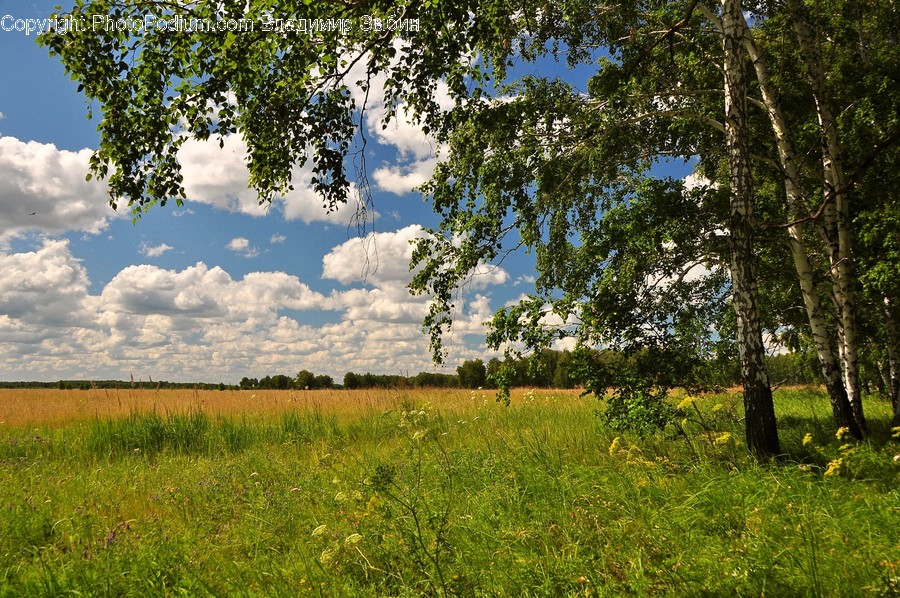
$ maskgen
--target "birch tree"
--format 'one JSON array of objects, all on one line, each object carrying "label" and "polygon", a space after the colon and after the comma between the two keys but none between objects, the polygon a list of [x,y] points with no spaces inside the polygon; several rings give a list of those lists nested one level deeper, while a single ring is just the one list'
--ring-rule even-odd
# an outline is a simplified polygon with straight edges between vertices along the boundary
[{"label": "birch tree", "polygon": [[754,244],[755,225],[753,220],[754,208],[751,161],[747,120],[747,62],[744,48],[746,33],[741,2],[737,0],[723,0],[721,14],[724,53],[726,150],[728,154],[730,193],[730,234],[733,299],[737,316],[738,340],[741,362],[748,445],[758,456],[773,455],[780,452],[777,435],[771,389],[764,361],[765,352],[759,313]]}]

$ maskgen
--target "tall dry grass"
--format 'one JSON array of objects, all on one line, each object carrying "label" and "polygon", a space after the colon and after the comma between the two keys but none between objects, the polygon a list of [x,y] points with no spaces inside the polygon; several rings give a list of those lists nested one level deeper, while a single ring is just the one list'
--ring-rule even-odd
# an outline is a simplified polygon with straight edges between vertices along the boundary
[{"label": "tall dry grass", "polygon": [[[43,426],[59,426],[84,420],[119,418],[142,412],[181,413],[198,410],[210,415],[256,415],[264,417],[294,411],[322,411],[342,420],[373,412],[383,412],[398,408],[411,401],[417,404],[425,403],[444,411],[466,411],[494,400],[494,392],[490,390],[440,389],[293,390],[237,390],[145,389],[123,388],[118,389],[65,390],[49,389],[0,389],[0,427]],[[512,400],[515,404],[527,400],[529,389],[519,389],[512,392]],[[573,397],[580,393],[576,390],[546,391]]]}]

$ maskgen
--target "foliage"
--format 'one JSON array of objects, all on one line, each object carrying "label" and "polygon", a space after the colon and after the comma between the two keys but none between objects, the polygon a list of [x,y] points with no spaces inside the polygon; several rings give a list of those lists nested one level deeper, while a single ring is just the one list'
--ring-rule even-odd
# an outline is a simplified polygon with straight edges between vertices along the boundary
[{"label": "foliage", "polygon": [[460,384],[463,388],[481,388],[485,386],[487,382],[487,371],[484,362],[480,359],[465,361],[462,365],[457,368],[457,372]]},{"label": "foliage", "polygon": [[660,432],[673,423],[679,412],[666,401],[667,391],[630,387],[618,387],[605,399],[606,407],[602,414],[603,421],[614,431],[631,431],[640,436]]}]

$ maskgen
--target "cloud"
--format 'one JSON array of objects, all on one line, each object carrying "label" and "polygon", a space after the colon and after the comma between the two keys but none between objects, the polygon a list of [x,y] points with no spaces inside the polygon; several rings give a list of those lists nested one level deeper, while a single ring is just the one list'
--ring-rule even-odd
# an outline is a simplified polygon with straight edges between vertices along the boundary
[{"label": "cloud", "polygon": [[[408,193],[431,178],[435,166],[446,150],[432,136],[424,133],[422,126],[402,103],[398,108],[393,118],[386,120],[387,108],[383,94],[383,87],[386,81],[384,71],[370,78],[370,87],[368,91],[355,83],[367,79],[367,60],[359,60],[344,79],[357,105],[366,107],[364,123],[369,136],[382,146],[395,149],[395,154],[390,163],[378,166],[371,175],[378,189],[399,195]],[[448,110],[454,105],[447,84],[437,79],[435,83],[435,99],[441,109]],[[402,56],[401,46],[404,42],[396,39],[393,43],[398,50],[396,56]]]},{"label": "cloud", "polygon": [[276,312],[283,308],[297,310],[320,309],[328,303],[324,296],[313,291],[295,277],[281,272],[256,272],[247,274],[241,281],[235,281],[220,267],[210,268],[201,262],[182,271],[168,270],[148,265],[128,266],[112,279],[103,291],[102,295],[105,308],[118,314],[188,316],[192,318],[223,318],[234,320]]},{"label": "cloud", "polygon": [[287,238],[286,236],[279,234],[273,234],[270,239],[270,244],[280,244],[285,242]]},{"label": "cloud", "polygon": [[323,278],[335,280],[345,284],[364,281],[371,284],[382,285],[386,283],[401,283],[405,285],[410,280],[409,265],[413,249],[413,240],[425,236],[425,230],[419,225],[411,225],[394,232],[371,233],[365,237],[351,239],[332,249],[323,259]]},{"label": "cloud", "polygon": [[414,161],[410,163],[400,165],[384,166],[374,170],[373,177],[378,187],[383,190],[400,196],[420,187],[430,179],[438,162],[438,157],[430,157],[430,158]]},{"label": "cloud", "polygon": [[45,144],[32,141],[26,142],[3,135],[0,139],[0,238],[14,236],[33,231],[49,233],[59,233],[67,231],[82,231],[96,234],[107,227],[108,220],[117,216],[107,203],[106,186],[96,180],[86,181],[92,150],[86,149],[75,152],[60,150],[53,144]]},{"label": "cloud", "polygon": [[533,284],[536,282],[536,278],[532,275],[524,275],[517,277],[513,283],[513,286],[517,286],[521,284]]},{"label": "cloud", "polygon": [[[422,228],[414,226],[374,235],[372,241],[379,254],[379,269],[367,278],[360,278],[359,266],[366,258],[366,245],[354,240],[334,247],[323,265],[323,277],[347,285],[324,295],[287,272],[258,271],[236,279],[221,267],[198,263],[176,271],[142,263],[123,268],[100,290],[92,294],[88,273],[66,240],[48,240],[36,251],[0,255],[0,379],[125,378],[131,375],[181,381],[220,380],[235,382],[242,377],[310,370],[340,379],[346,371],[392,373],[433,370],[427,338],[421,331],[421,320],[427,308],[427,298],[410,296],[406,289],[410,241],[422,233]],[[449,363],[485,356],[483,322],[491,316],[489,295],[461,296],[453,333],[447,340]],[[307,312],[316,312],[315,320],[305,321]]]},{"label": "cloud", "polygon": [[239,237],[231,240],[226,246],[226,248],[245,257],[250,258],[256,257],[259,253],[259,251],[256,247],[252,247],[246,238]]},{"label": "cloud", "polygon": [[[188,201],[208,204],[223,210],[256,216],[266,216],[273,207],[283,212],[285,220],[300,220],[305,223],[322,222],[345,225],[350,223],[358,203],[352,200],[334,210],[329,211],[322,207],[322,198],[312,189],[313,167],[311,160],[306,166],[293,168],[292,183],[294,190],[274,200],[272,205],[260,203],[259,196],[255,190],[249,187],[249,172],[246,164],[248,153],[246,143],[238,134],[223,137],[223,145],[220,149],[218,139],[198,140],[189,138],[184,141],[178,155],[182,170],[185,192]],[[351,185],[350,196],[355,196],[355,187]]]},{"label": "cloud", "polygon": [[139,249],[141,254],[147,257],[158,257],[173,249],[174,248],[165,243],[155,246],[151,246],[146,243],[142,243]]},{"label": "cloud", "polygon": [[[346,285],[363,283],[367,288],[356,288],[332,294],[335,307],[343,309],[347,318],[355,322],[370,322],[374,328],[380,322],[406,323],[420,330],[422,321],[428,310],[429,296],[412,296],[407,288],[412,276],[409,267],[415,240],[427,234],[420,225],[411,225],[393,232],[371,233],[363,239],[352,239],[332,249],[323,259],[323,278],[335,280]],[[506,282],[508,276],[502,268],[479,265],[467,286],[467,292]],[[462,294],[458,300],[457,330],[471,331],[465,324],[475,313],[480,318],[483,314],[479,309],[471,310],[478,300],[469,305]],[[478,320],[476,332],[483,334],[482,320]]]},{"label": "cloud", "polygon": [[696,189],[709,188],[715,189],[719,186],[716,183],[697,173],[692,173],[683,178],[684,188],[688,191],[692,191]]},{"label": "cloud", "polygon": [[68,240],[45,241],[37,251],[0,255],[0,313],[22,326],[38,326],[43,329],[42,336],[53,335],[55,327],[76,325],[89,327],[92,323],[93,302],[87,295],[89,281],[85,267],[70,254]]}]

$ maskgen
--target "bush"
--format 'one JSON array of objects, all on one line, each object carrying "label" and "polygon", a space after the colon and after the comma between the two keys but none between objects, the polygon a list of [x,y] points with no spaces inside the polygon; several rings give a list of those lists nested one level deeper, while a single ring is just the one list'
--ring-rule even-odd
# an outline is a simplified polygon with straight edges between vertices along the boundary
[{"label": "bush", "polygon": [[663,388],[652,389],[648,388],[623,387],[616,390],[607,401],[607,406],[602,417],[607,426],[616,431],[632,431],[641,436],[662,430],[669,424],[674,422],[678,411],[666,401],[667,391]]}]

